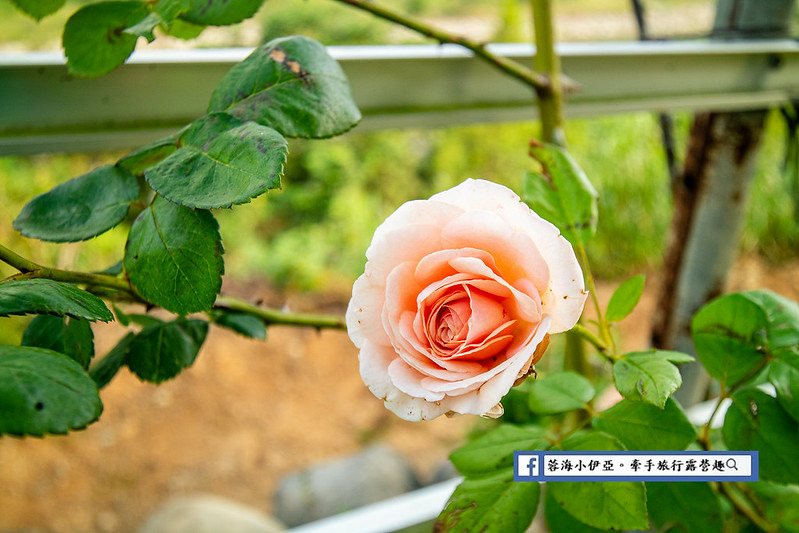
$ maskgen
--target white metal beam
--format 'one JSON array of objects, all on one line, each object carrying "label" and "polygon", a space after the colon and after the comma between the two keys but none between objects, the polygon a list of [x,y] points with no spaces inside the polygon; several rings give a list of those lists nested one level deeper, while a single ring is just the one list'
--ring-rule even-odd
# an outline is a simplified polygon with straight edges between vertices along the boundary
[{"label": "white metal beam", "polygon": [[[212,90],[226,71],[252,49],[200,49],[185,51],[147,51],[133,54],[129,62],[105,77],[87,80],[68,75],[60,53],[0,53],[0,155],[56,151],[87,151],[137,146],[169,133],[203,114]],[[722,43],[705,41],[661,42],[562,43],[558,48],[565,73],[581,86],[569,99],[566,110],[569,117],[653,110],[724,110],[766,108],[799,97],[799,43],[791,40]],[[355,131],[410,127],[432,128],[452,125],[533,120],[537,115],[531,90],[519,82],[500,73],[458,46],[450,45],[329,47],[331,54],[339,60],[352,85],[354,97],[365,117]],[[531,65],[534,47],[524,44],[490,44],[493,51]]]}]

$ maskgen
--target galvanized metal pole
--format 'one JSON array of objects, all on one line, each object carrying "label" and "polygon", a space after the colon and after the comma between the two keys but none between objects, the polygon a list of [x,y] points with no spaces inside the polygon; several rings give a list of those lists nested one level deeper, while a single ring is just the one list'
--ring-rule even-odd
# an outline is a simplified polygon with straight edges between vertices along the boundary
[{"label": "galvanized metal pole", "polygon": [[[674,185],[675,210],[664,268],[665,272],[653,328],[653,346],[695,353],[690,334],[691,318],[702,305],[725,291],[729,271],[735,260],[742,220],[767,110],[735,112],[711,112],[696,115],[692,127],[683,171]],[[713,35],[716,39],[735,40],[788,36],[795,0],[718,0]],[[683,385],[674,396],[685,406],[703,400],[711,380],[698,362],[682,366]]]}]

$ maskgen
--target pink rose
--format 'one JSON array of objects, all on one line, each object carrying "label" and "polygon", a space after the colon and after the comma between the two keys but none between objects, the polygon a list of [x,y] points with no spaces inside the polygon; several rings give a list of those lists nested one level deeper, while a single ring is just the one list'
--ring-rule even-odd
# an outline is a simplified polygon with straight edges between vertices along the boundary
[{"label": "pink rose", "polygon": [[366,254],[365,273],[356,280],[346,316],[350,339],[360,350],[360,375],[372,393],[400,418],[413,421],[433,419],[443,414],[475,414],[500,417],[503,408],[499,402],[517,380],[526,376],[543,354],[550,334],[566,331],[574,325],[581,314],[586,297],[582,273],[571,246],[555,226],[535,214],[509,188],[487,181],[470,179],[427,200],[410,201],[402,205],[377,228]]}]

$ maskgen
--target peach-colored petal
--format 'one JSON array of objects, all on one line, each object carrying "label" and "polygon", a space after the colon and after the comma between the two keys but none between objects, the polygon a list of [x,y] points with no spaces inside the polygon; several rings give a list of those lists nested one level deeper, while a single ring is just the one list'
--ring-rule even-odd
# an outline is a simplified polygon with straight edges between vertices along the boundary
[{"label": "peach-colored petal", "polygon": [[474,289],[469,290],[469,286],[467,283],[466,287],[469,292],[469,303],[471,310],[469,321],[469,330],[466,342],[470,344],[477,342],[487,336],[493,331],[500,327],[509,320],[508,313],[500,301],[484,292]]},{"label": "peach-colored petal", "polygon": [[526,233],[535,243],[541,256],[550,267],[550,282],[546,294],[542,295],[544,312],[552,316],[552,334],[570,329],[579,318],[587,296],[584,290],[584,282],[581,269],[570,244],[560,233],[556,227],[536,214],[512,191],[498,184],[482,180],[470,179],[451,189],[432,196],[430,200],[449,204],[465,211],[472,210],[485,210],[493,212],[507,221],[518,231]]},{"label": "peach-colored petal", "polygon": [[496,213],[480,210],[465,212],[447,224],[441,231],[441,246],[445,248],[457,248],[468,246],[487,251],[497,266],[492,269],[505,279],[511,281],[521,278],[530,279],[539,292],[543,292],[548,286],[550,281],[549,267],[539,252],[534,240],[526,232],[520,232]]},{"label": "peach-colored petal", "polygon": [[350,338],[357,347],[362,347],[364,338],[368,338],[373,342],[386,346],[391,346],[390,341],[382,324],[381,315],[384,303],[385,292],[383,288],[374,285],[367,274],[363,274],[356,281],[353,287],[353,295],[348,305],[346,316],[347,327]]},{"label": "peach-colored petal", "polygon": [[388,373],[392,383],[402,392],[416,398],[422,398],[426,401],[432,402],[442,400],[445,396],[443,392],[433,392],[421,385],[421,381],[425,376],[408,365],[402,359],[395,359],[388,365]]},{"label": "peach-colored petal", "polygon": [[508,282],[500,278],[495,274],[480,261],[473,258],[463,257],[453,259],[449,262],[460,272],[466,274],[470,274],[491,279],[508,288],[513,295],[512,301],[515,307],[519,318],[532,323],[537,323],[541,317],[541,310],[534,299],[528,295],[511,286]]},{"label": "peach-colored petal", "polygon": [[372,344],[367,340],[364,344],[359,355],[360,373],[364,382],[373,394],[384,401],[384,405],[402,419],[413,421],[429,420],[437,417],[447,412],[447,408],[434,402],[428,402],[420,398],[414,398],[400,391],[391,381],[388,374],[388,366],[395,357],[385,348]]},{"label": "peach-colored petal", "polygon": [[402,419],[417,420],[468,413],[499,417],[503,409],[499,401],[516,381],[526,375],[545,350],[548,334],[570,328],[578,318],[586,297],[580,269],[570,245],[553,226],[536,215],[509,189],[490,182],[469,180],[426,201],[407,202],[378,227],[368,251],[364,274],[356,281],[346,318],[352,340],[360,349],[361,376],[371,391]]}]

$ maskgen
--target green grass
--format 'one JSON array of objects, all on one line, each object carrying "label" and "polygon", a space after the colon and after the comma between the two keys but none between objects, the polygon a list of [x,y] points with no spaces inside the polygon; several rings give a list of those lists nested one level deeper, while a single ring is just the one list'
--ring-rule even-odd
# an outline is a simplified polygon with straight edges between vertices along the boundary
[{"label": "green grass", "polygon": [[[217,212],[225,244],[227,273],[236,278],[261,278],[281,286],[302,290],[345,290],[363,269],[364,253],[375,227],[403,202],[432,195],[469,177],[491,179],[520,191],[522,173],[533,167],[524,147],[536,132],[531,124],[504,124],[421,131],[411,130],[348,135],[325,141],[292,141],[283,191],[270,193],[246,205]],[[672,208],[659,130],[654,115],[640,114],[573,120],[566,127],[572,152],[600,193],[598,232],[588,248],[595,274],[603,278],[618,278],[660,266]],[[83,270],[101,269],[119,260],[123,250],[125,227],[83,243],[60,245],[22,238],[11,227],[11,222],[27,200],[57,184],[113,159],[113,154],[93,156],[48,156],[0,158],[0,202],[5,206],[0,223],[0,242],[44,264]],[[777,112],[768,121],[741,240],[741,252],[758,254],[775,263],[799,256],[799,231],[794,215],[790,185],[781,172],[785,128]],[[684,149],[690,116],[676,116],[677,147]],[[12,274],[8,267],[0,264],[0,276]]]}]

